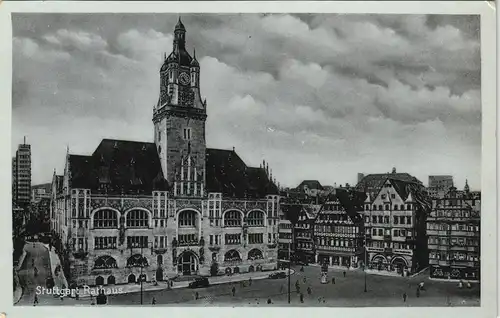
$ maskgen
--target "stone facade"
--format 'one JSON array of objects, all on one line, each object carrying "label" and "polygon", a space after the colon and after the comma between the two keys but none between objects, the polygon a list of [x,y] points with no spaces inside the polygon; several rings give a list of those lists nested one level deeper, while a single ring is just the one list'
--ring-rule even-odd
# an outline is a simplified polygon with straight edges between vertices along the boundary
[{"label": "stone facade", "polygon": [[54,175],[51,208],[51,227],[61,242],[59,249],[66,256],[71,283],[81,285],[100,285],[171,279],[180,275],[219,275],[271,269],[277,267],[277,244],[280,197],[268,169],[247,167],[234,151],[206,148],[205,137],[206,103],[201,101],[199,90],[199,65],[195,57],[190,56],[185,47],[185,29],[180,20],[176,27],[173,52],[165,60],[160,71],[160,97],[153,113],[154,143],[104,139],[91,156],[67,155],[64,176]]}]

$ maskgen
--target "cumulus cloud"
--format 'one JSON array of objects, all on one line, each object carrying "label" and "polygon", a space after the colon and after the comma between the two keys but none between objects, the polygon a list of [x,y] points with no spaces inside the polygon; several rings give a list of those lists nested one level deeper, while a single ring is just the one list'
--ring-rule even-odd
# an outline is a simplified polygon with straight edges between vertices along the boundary
[{"label": "cumulus cloud", "polygon": [[[429,174],[453,174],[460,185],[467,177],[472,187],[480,188],[481,116],[479,34],[470,27],[475,17],[406,15],[294,15],[282,14],[202,15],[183,15],[187,31],[188,51],[196,53],[201,66],[201,92],[208,102],[207,146],[229,149],[233,147],[249,165],[258,165],[264,157],[272,166],[273,173],[283,185],[294,186],[304,179],[317,179],[324,184],[355,182],[357,172],[387,172],[394,166],[415,175],[425,182]],[[20,15],[13,16],[14,36],[13,149],[25,134],[33,145],[34,183],[48,181],[54,167],[61,171],[66,143],[73,152],[91,153],[102,137],[152,141],[152,108],[158,99],[159,73],[163,54],[172,50],[172,33],[177,17],[172,15],[113,15],[88,18],[82,16],[66,20],[62,14],[32,20],[36,31],[26,30]]]}]

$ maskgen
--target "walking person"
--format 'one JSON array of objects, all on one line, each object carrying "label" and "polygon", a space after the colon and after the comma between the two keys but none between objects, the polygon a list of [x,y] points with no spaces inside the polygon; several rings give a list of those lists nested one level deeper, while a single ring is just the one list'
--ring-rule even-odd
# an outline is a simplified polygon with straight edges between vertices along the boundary
[{"label": "walking person", "polygon": [[416,291],[416,295],[418,299],[420,296],[420,287],[418,287]]},{"label": "walking person", "polygon": [[250,287],[252,284],[252,278],[250,277],[248,282]]},{"label": "walking person", "polygon": [[310,286],[307,288],[307,292],[309,296],[310,295],[312,294],[312,290]]},{"label": "walking person", "polygon": [[268,297],[267,304],[272,304],[272,300],[269,298]]},{"label": "walking person", "polygon": [[34,276],[37,277],[38,275],[38,271],[37,267],[34,267]]},{"label": "walking person", "polygon": [[346,271],[343,271],[343,276],[346,277]]},{"label": "walking person", "polygon": [[303,282],[306,283],[306,279],[307,280],[305,276],[303,278]]},{"label": "walking person", "polygon": [[403,301],[406,302],[407,296],[406,292],[404,292],[402,298],[403,296]]},{"label": "walking person", "polygon": [[195,294],[195,299],[198,300],[199,298],[199,294],[197,291]]},{"label": "walking person", "polygon": [[32,305],[36,306],[39,302],[38,300],[38,296],[36,293],[34,299],[34,304]]},{"label": "walking person", "polygon": [[152,299],[152,305],[156,305],[156,299],[154,296]]},{"label": "walking person", "polygon": [[232,296],[234,297],[235,296],[236,290],[234,286],[232,288]]},{"label": "walking person", "polygon": [[304,296],[301,292],[300,294],[300,302],[303,303],[304,303]]},{"label": "walking person", "polygon": [[332,277],[332,284],[335,284],[336,282],[335,277]]}]

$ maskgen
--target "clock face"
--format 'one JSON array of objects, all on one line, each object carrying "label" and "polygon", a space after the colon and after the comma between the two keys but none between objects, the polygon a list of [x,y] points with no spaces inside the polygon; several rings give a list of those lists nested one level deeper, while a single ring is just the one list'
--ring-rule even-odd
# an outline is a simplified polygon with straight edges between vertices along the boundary
[{"label": "clock face", "polygon": [[184,72],[179,75],[179,80],[182,85],[188,85],[190,83],[190,79],[188,74]]}]

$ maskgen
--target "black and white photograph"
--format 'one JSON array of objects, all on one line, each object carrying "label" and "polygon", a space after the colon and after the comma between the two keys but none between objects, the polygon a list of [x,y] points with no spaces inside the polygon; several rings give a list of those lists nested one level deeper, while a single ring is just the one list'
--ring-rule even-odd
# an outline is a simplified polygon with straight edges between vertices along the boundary
[{"label": "black and white photograph", "polygon": [[492,72],[485,80],[484,13],[490,10],[450,13],[308,11],[306,1],[301,12],[281,6],[278,12],[223,12],[206,12],[179,10],[139,12],[11,12],[11,58],[10,158],[11,183],[6,191],[12,206],[12,245],[12,261],[13,307],[150,307],[348,307],[485,307],[484,299],[496,299],[496,287],[484,287],[492,277],[496,281],[495,163],[485,168],[485,151],[495,152],[494,92],[484,93],[487,82],[497,83]]}]

